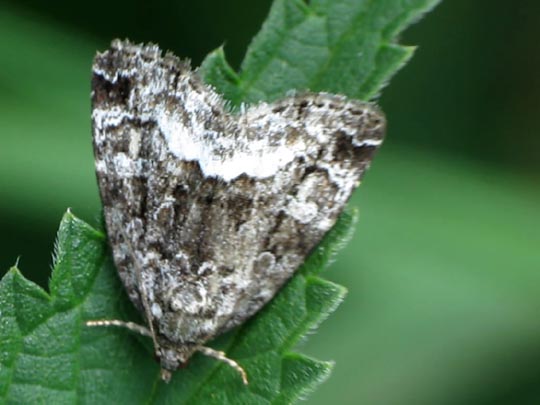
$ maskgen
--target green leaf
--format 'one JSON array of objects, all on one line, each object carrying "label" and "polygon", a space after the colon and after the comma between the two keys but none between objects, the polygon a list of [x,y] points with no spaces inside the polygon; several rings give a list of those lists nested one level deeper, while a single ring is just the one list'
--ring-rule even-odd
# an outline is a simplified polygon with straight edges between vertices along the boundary
[{"label": "green leaf", "polygon": [[[224,364],[196,354],[187,368],[174,374],[171,384],[167,385],[159,381],[159,370],[148,341],[125,330],[85,327],[84,321],[91,319],[118,319],[142,321],[132,308],[120,284],[106,246],[105,236],[68,212],[64,217],[59,230],[49,294],[24,278],[15,267],[0,281],[0,397],[6,403],[141,403],[226,404],[291,403],[305,396],[329,375],[332,365],[293,352],[295,345],[337,307],[345,293],[345,289],[317,276],[351,232],[355,215],[343,215],[295,276],[257,316],[232,332],[215,340],[212,345],[223,350],[242,365],[248,373],[250,384],[244,387],[236,372]],[[292,89],[336,92],[359,98],[369,98],[377,94],[383,84],[411,55],[412,49],[393,44],[394,36],[409,23],[435,4],[436,0],[399,0],[363,1],[343,0],[311,1],[309,5],[299,0],[276,0],[267,20],[249,48],[239,74],[229,67],[222,48],[211,53],[201,67],[202,75],[234,104],[279,98]]]},{"label": "green leaf", "polygon": [[[159,366],[154,360],[150,348],[141,342],[143,338],[121,329],[89,328],[84,325],[84,320],[105,318],[124,319],[136,318],[116,274],[107,249],[105,236],[68,212],[64,216],[59,229],[55,264],[50,282],[50,295],[24,277],[13,267],[0,282],[0,307],[2,311],[0,333],[0,396],[5,402],[32,403],[38,401],[53,403],[89,402],[94,403],[129,403],[173,401],[177,403],[267,403],[272,401],[288,403],[308,392],[311,387],[329,375],[331,363],[318,361],[290,352],[296,343],[338,305],[345,293],[344,288],[313,276],[308,268],[292,280],[260,314],[241,328],[218,339],[215,344],[241,363],[248,373],[251,383],[245,388],[236,372],[224,364],[200,355],[195,356],[187,369],[178,371],[169,386],[159,380]],[[343,232],[336,232],[327,241],[325,251],[331,251],[348,229],[343,223]]]},{"label": "green leaf", "polygon": [[372,99],[389,79],[412,55],[414,48],[394,44],[395,36],[408,25],[437,4],[440,0],[384,0],[372,1],[350,0],[313,0],[308,5],[301,0],[275,0],[270,14],[251,44],[238,74],[228,65],[222,48],[217,49],[206,58],[201,67],[204,77],[235,105],[245,102],[270,101],[280,97],[293,89],[298,90],[324,91],[343,94],[358,99]]}]

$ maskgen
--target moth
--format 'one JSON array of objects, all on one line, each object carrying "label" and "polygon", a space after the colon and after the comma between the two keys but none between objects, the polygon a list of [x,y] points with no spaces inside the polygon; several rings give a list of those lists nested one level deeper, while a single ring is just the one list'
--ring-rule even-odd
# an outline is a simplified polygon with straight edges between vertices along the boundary
[{"label": "moth", "polygon": [[151,337],[165,381],[197,351],[226,362],[239,371],[245,384],[248,378],[242,367],[223,353],[205,346],[207,341],[244,322],[262,308],[282,287],[335,222],[382,142],[385,130],[385,115],[374,105],[331,94],[306,92],[295,94],[274,102],[245,106],[236,111],[184,61],[169,53],[164,54],[156,45],[139,45],[115,39],[109,49],[94,58],[92,84],[92,126],[96,171],[109,241],[118,273],[132,302],[144,315],[146,326],[115,320],[88,321],[87,325],[124,326]]}]

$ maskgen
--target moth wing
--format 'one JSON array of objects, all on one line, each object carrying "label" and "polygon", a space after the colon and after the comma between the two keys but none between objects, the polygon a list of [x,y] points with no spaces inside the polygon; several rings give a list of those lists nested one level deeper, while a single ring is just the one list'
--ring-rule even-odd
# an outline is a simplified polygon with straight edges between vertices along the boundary
[{"label": "moth wing", "polygon": [[228,112],[222,99],[183,63],[170,55],[162,57],[158,47],[142,47],[119,41],[107,52],[98,56],[94,64],[93,97],[93,125],[97,175],[109,238],[116,266],[132,301],[142,310],[158,332],[161,345],[198,345],[250,317],[274,296],[333,225],[368,166],[384,135],[384,116],[375,106],[324,93],[296,95],[271,104],[263,103],[234,114]]}]

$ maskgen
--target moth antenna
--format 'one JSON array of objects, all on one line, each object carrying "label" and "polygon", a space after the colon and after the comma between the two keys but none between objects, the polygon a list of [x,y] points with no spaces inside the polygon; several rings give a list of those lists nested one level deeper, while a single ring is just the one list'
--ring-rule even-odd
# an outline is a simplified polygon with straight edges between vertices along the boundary
[{"label": "moth antenna", "polygon": [[103,326],[107,327],[112,326],[125,328],[129,330],[137,333],[144,336],[152,337],[152,333],[147,327],[131,322],[127,322],[119,320],[93,320],[91,321],[87,321],[86,324],[88,326]]},{"label": "moth antenna", "polygon": [[227,357],[225,353],[222,351],[215,350],[211,348],[203,346],[199,346],[196,350],[202,353],[207,356],[212,357],[216,359],[225,363],[236,370],[241,376],[242,380],[245,385],[248,385],[247,375],[244,369],[235,361]]}]

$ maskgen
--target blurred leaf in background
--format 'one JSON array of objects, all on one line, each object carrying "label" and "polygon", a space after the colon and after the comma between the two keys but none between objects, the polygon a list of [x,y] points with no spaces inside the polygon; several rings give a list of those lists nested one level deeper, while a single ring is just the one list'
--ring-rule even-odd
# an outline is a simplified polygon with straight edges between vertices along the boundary
[{"label": "blurred leaf in background", "polygon": [[[540,3],[530,0],[520,2],[451,0],[442,3],[425,21],[409,30],[400,42],[420,45],[411,63],[396,76],[379,101],[389,120],[388,140],[352,204],[360,208],[360,219],[355,238],[326,275],[351,290],[342,307],[310,341],[305,350],[337,362],[333,377],[308,400],[314,404],[540,404],[540,227],[539,156],[540,54],[538,50]],[[21,256],[20,265],[26,276],[46,285],[56,229],[64,210],[70,206],[78,216],[96,224],[99,220],[99,203],[94,175],[89,122],[89,81],[91,60],[96,50],[105,48],[112,37],[128,37],[137,41],[154,41],[199,64],[206,53],[225,42],[228,57],[237,68],[246,46],[268,11],[270,1],[210,0],[195,2],[107,2],[103,0],[81,5],[64,1],[16,0],[0,2],[0,227],[1,231],[0,267],[4,272]]]}]

